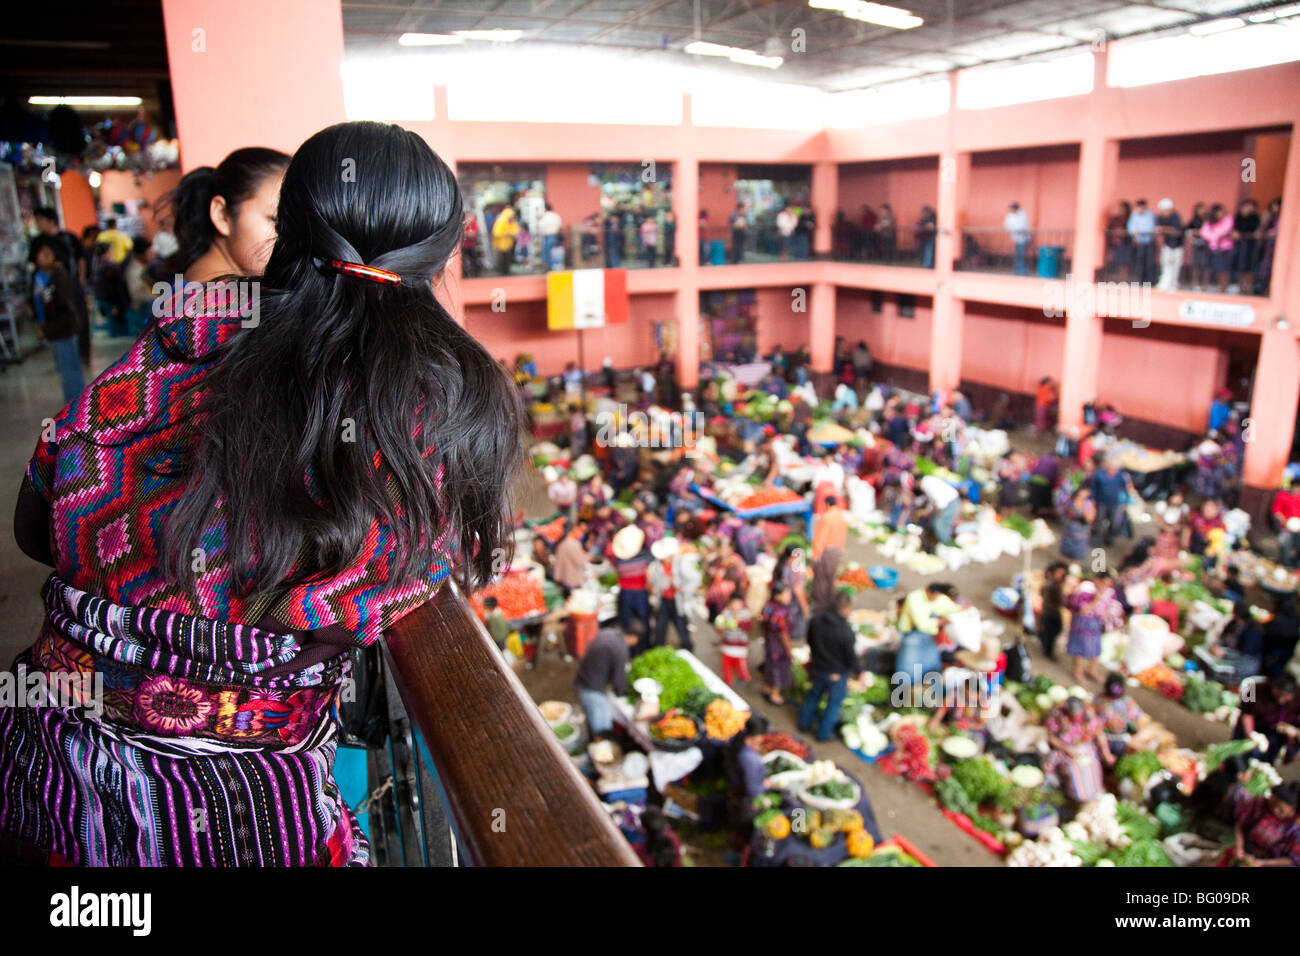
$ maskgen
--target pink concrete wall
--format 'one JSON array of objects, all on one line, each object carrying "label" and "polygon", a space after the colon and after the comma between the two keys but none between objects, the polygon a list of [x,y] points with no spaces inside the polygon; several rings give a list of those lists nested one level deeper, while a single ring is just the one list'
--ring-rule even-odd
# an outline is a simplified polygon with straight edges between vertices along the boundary
[{"label": "pink concrete wall", "polygon": [[709,219],[708,235],[700,238],[729,238],[729,231],[726,227],[727,220],[734,209],[736,201],[732,187],[737,178],[737,165],[733,163],[701,163],[699,169],[699,209],[707,212]]},{"label": "pink concrete wall", "polygon": [[938,196],[938,157],[917,157],[886,162],[865,164],[844,164],[838,167],[839,185],[838,206],[850,221],[860,222],[862,204],[868,204],[877,209],[883,203],[890,203],[898,223],[910,224],[918,219],[922,207],[927,204],[937,208]]},{"label": "pink concrete wall", "polygon": [[1257,200],[1262,210],[1272,199],[1282,196],[1286,163],[1291,141],[1291,132],[1260,134],[1254,137],[1253,148],[1253,156],[1256,160],[1256,182],[1243,184],[1245,194]]},{"label": "pink concrete wall", "polygon": [[898,316],[895,293],[885,293],[882,314],[871,312],[871,296],[869,292],[841,287],[837,289],[835,335],[845,337],[850,346],[861,340],[866,341],[876,360],[883,363],[921,370],[927,369],[929,364],[932,317],[932,301],[927,297],[917,296],[914,319]]},{"label": "pink concrete wall", "polygon": [[157,172],[137,174],[125,171],[111,170],[103,172],[99,191],[100,209],[109,215],[114,203],[132,200],[148,202],[148,207],[141,212],[146,237],[150,238],[161,228],[155,217],[160,209],[160,201],[179,184],[181,173],[177,168]]},{"label": "pink concrete wall", "polygon": [[1130,323],[1108,319],[1103,336],[1097,400],[1114,404],[1121,415],[1144,419],[1194,431],[1204,431],[1214,390],[1222,384],[1222,370],[1225,366],[1225,352],[1217,333],[1211,330],[1159,328],[1134,329]]},{"label": "pink concrete wall", "polygon": [[566,229],[581,222],[589,214],[600,212],[600,187],[589,185],[590,163],[552,163],[546,165],[545,176],[546,199],[560,216]]},{"label": "pink concrete wall", "polygon": [[257,145],[293,152],[302,141],[321,129],[345,119],[342,76],[343,38],[341,3],[330,0],[163,0],[169,69],[184,169],[217,164],[234,148]]},{"label": "pink concrete wall", "polygon": [[1078,180],[1078,148],[1074,144],[1022,150],[1006,150],[975,154],[971,162],[971,177],[965,225],[1001,227],[1010,202],[1018,201],[1027,212],[1032,227],[1043,229],[1073,229],[1075,221],[1075,203]]},{"label": "pink concrete wall", "polygon": [[[1121,143],[1113,201],[1146,198],[1153,207],[1164,196],[1173,199],[1179,212],[1186,218],[1196,201],[1221,202],[1234,210],[1241,189],[1242,160],[1245,155],[1245,133],[1229,132]],[[1269,156],[1269,166],[1276,162],[1276,156]]]},{"label": "pink concrete wall", "polygon": [[1025,309],[988,303],[968,302],[965,309],[962,358],[962,379],[1020,393],[1033,393],[1042,377],[1051,376],[1059,381],[1062,373],[1065,336],[1065,320],[1048,318]]},{"label": "pink concrete wall", "polygon": [[547,330],[545,300],[509,301],[504,312],[493,312],[489,306],[469,305],[466,309],[466,328],[494,357],[506,359],[512,365],[517,354],[524,352],[532,354],[542,375],[558,375],[568,362],[578,359],[577,335],[582,334],[585,366],[590,370],[599,368],[605,356],[611,357],[616,368],[627,368],[658,361],[653,322],[674,322],[675,296],[668,294],[631,296],[628,323],[581,332]]},{"label": "pink concrete wall", "polygon": [[794,352],[802,346],[810,346],[811,285],[798,287],[803,290],[802,303],[805,311],[795,312],[792,307],[796,301],[792,294],[792,288],[760,288],[756,290],[756,297],[758,317],[758,346],[761,353],[768,355],[778,343],[787,352]]}]

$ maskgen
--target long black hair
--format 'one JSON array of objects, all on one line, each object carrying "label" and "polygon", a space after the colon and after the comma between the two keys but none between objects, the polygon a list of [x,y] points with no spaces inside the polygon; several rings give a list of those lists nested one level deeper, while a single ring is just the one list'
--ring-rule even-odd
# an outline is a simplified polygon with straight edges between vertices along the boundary
[{"label": "long black hair", "polygon": [[265,147],[248,147],[232,151],[217,167],[205,166],[196,168],[185,175],[176,188],[163,199],[160,205],[164,211],[164,220],[175,234],[180,247],[173,261],[181,271],[187,269],[210,248],[216,236],[216,229],[211,218],[211,200],[219,195],[224,199],[232,217],[236,215],[238,206],[256,193],[268,176],[283,172],[291,158],[283,152]]},{"label": "long black hair", "polygon": [[[357,122],[332,126],[307,139],[289,163],[280,193],[277,237],[262,280],[259,323],[229,338],[202,384],[190,486],[167,521],[167,569],[178,578],[188,574],[187,555],[222,509],[236,586],[256,599],[315,577],[340,573],[358,556],[376,517],[395,535],[393,579],[414,576],[437,549],[452,557],[465,587],[489,579],[496,556],[509,551],[514,537],[506,516],[509,486],[522,456],[521,409],[512,382],[484,348],[453,320],[434,295],[432,283],[461,243],[463,202],[453,172],[417,134],[383,123]],[[329,270],[330,259],[365,264],[401,275],[401,285],[389,286]]]}]

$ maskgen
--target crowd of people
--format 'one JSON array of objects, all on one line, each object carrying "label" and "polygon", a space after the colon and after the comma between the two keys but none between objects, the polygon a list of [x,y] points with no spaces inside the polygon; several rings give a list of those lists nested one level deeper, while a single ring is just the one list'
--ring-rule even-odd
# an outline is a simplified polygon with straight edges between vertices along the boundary
[{"label": "crowd of people", "polygon": [[1114,281],[1151,283],[1163,292],[1184,289],[1267,295],[1274,270],[1274,254],[1281,213],[1281,198],[1271,200],[1261,215],[1259,203],[1250,198],[1241,199],[1234,211],[1224,203],[1196,202],[1188,215],[1181,215],[1172,199],[1162,198],[1153,209],[1141,197],[1133,203],[1118,200],[1106,225],[1106,278]]},{"label": "crowd of people", "polygon": [[602,265],[606,268],[670,266],[676,264],[676,216],[667,193],[661,203],[609,202],[577,223],[567,223],[549,201],[535,223],[535,236],[521,210],[520,195],[513,196],[509,202],[487,205],[480,214],[467,216],[461,247],[462,274],[468,278],[486,275],[509,275],[513,272],[539,272]]}]

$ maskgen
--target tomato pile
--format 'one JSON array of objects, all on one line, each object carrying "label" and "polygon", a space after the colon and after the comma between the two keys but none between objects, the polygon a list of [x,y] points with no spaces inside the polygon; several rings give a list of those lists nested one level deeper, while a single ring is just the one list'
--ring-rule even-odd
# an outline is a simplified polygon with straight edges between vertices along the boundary
[{"label": "tomato pile", "polygon": [[785,504],[803,501],[799,495],[786,488],[763,488],[741,499],[737,506],[739,510],[749,511],[778,504]]},{"label": "tomato pile", "polygon": [[496,598],[505,617],[512,621],[544,614],[546,610],[542,584],[526,572],[514,572],[506,574],[501,581],[491,584],[471,597],[471,603],[481,618],[486,618],[487,613],[483,603],[484,599],[491,596]]},{"label": "tomato pile", "polygon": [[1157,690],[1169,699],[1178,702],[1184,694],[1184,687],[1176,672],[1166,664],[1160,663],[1137,674],[1136,677],[1140,684],[1149,689]]}]

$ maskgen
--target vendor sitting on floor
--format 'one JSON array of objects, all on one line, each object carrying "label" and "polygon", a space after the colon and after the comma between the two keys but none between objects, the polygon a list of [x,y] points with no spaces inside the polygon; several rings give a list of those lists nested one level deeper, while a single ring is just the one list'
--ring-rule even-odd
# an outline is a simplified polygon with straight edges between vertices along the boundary
[{"label": "vendor sitting on floor", "polygon": [[1300,786],[1293,780],[1275,788],[1270,795],[1245,802],[1239,808],[1234,832],[1235,842],[1232,859],[1244,866],[1300,866],[1300,823],[1297,819],[1297,808],[1300,804]]},{"label": "vendor sitting on floor", "polygon": [[1109,750],[1116,759],[1128,752],[1148,750],[1160,730],[1126,692],[1124,676],[1112,671],[1105,678],[1103,691],[1095,701],[1096,710],[1102,721]]},{"label": "vendor sitting on floor", "polygon": [[920,685],[928,674],[939,672],[942,665],[936,639],[940,628],[948,616],[960,609],[955,602],[956,589],[953,585],[942,582],[930,582],[924,587],[910,592],[904,600],[898,623],[900,642],[895,669],[895,682],[907,682],[914,686]]},{"label": "vendor sitting on floor", "polygon": [[1044,721],[1052,750],[1044,766],[1045,770],[1055,773],[1065,794],[1078,803],[1083,804],[1102,794],[1103,788],[1101,761],[1110,767],[1115,761],[1103,731],[1103,723],[1083,699],[1073,696],[1049,713]]}]

